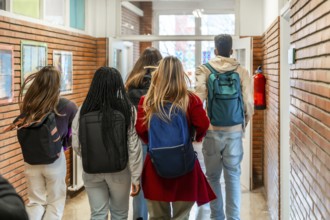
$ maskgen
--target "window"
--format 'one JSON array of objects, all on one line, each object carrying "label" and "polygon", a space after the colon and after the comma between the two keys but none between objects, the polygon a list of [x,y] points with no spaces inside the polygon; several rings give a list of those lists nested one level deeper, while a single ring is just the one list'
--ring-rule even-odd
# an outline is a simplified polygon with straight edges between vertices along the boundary
[{"label": "window", "polygon": [[215,47],[215,46],[213,41],[202,41],[201,50],[201,62],[202,64],[206,63],[211,59],[215,57],[214,51]]},{"label": "window", "polygon": [[85,28],[85,0],[70,0],[70,27],[82,30],[86,29]]},{"label": "window", "polygon": [[212,14],[206,15],[208,14],[204,15],[203,15],[201,19],[202,23],[201,29],[202,35],[212,35],[225,34],[229,34],[234,35],[235,33],[235,15],[233,14]]},{"label": "window", "polygon": [[44,3],[45,7],[44,18],[47,22],[58,25],[64,25],[65,23],[65,0],[55,0],[57,1],[51,0],[45,0]]},{"label": "window", "polygon": [[195,33],[195,19],[193,15],[160,15],[159,18],[159,35],[194,35]]},{"label": "window", "polygon": [[195,68],[195,41],[160,41],[159,44],[159,49],[163,57],[168,56],[170,55],[175,56],[182,62],[184,69],[184,70],[187,74],[192,84],[188,86],[194,87],[195,85],[195,74],[194,76]]},{"label": "window", "polygon": [[6,0],[0,0],[0,9],[2,10],[6,10]]},{"label": "window", "polygon": [[13,5],[12,5],[14,13],[30,17],[36,18],[40,18],[40,0],[13,0]]},{"label": "window", "polygon": [[[202,14],[197,16],[189,15],[159,15],[159,35],[209,35],[228,34],[235,35],[235,14]],[[206,62],[215,57],[214,50],[215,46],[213,41],[159,41],[159,49],[163,56],[173,55],[179,58],[182,62],[185,70],[191,81],[191,87],[195,86],[195,67]]]}]

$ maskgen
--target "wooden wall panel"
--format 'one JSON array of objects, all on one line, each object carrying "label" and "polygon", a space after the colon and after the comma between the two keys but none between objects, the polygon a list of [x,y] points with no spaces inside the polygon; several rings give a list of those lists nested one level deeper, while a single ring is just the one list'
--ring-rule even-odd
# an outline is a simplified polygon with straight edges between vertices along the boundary
[{"label": "wooden wall panel", "polygon": [[[43,42],[47,43],[48,47],[48,64],[53,64],[52,57],[53,50],[59,50],[72,51],[73,55],[73,93],[64,96],[73,101],[79,106],[84,99],[88,90],[92,78],[97,66],[105,64],[107,51],[107,47],[104,39],[99,39],[89,36],[57,29],[50,27],[18,20],[11,18],[0,16],[0,43],[14,46],[14,50],[15,90],[15,99],[13,103],[0,105],[0,130],[6,127],[19,113],[17,99],[21,83],[21,47],[20,45],[22,40],[29,40]],[[16,132],[13,131],[5,133],[0,133],[0,173],[11,182],[21,196],[26,200],[26,181],[24,175],[24,164],[19,144],[17,143]],[[67,183],[70,184],[71,168],[71,161],[72,153],[70,149],[65,152],[67,160]]]}]

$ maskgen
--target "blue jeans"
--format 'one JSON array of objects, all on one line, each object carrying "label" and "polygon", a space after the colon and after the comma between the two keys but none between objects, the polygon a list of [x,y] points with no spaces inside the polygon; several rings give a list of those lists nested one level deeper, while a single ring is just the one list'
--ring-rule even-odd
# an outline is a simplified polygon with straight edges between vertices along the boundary
[{"label": "blue jeans", "polygon": [[[141,189],[138,195],[134,197],[133,198],[133,220],[135,220],[139,218],[143,218],[143,220],[147,220],[148,219],[148,215],[147,202],[145,198],[144,199],[144,194],[141,185]],[[145,160],[147,152],[148,145],[142,143],[143,155],[143,161]]]},{"label": "blue jeans", "polygon": [[216,220],[224,220],[225,216],[223,208],[223,200],[221,190],[220,179],[222,171],[224,171],[226,203],[226,216],[227,220],[240,220],[240,205],[241,201],[240,178],[241,171],[240,164],[243,157],[242,134],[241,130],[237,132],[215,131],[208,131],[203,143],[203,153],[206,170],[206,176],[211,186],[217,197],[217,199],[210,202],[211,214],[211,219]]}]

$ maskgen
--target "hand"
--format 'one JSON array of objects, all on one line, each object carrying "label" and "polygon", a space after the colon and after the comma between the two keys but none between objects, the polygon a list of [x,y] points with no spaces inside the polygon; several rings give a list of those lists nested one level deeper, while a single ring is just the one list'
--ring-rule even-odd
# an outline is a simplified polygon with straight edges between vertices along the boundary
[{"label": "hand", "polygon": [[134,197],[138,195],[140,191],[141,187],[140,188],[140,184],[136,185],[132,184],[131,187],[131,192],[130,196]]}]

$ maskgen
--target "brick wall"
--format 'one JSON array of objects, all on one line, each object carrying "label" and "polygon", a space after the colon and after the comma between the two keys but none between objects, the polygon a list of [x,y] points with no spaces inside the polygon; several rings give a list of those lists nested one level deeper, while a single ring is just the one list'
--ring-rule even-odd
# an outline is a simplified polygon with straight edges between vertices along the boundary
[{"label": "brick wall", "polygon": [[[140,33],[140,17],[131,11],[126,8],[122,6],[122,25],[121,27],[122,35],[139,35]],[[140,47],[139,42],[135,41],[133,41],[133,63],[135,63],[139,57],[140,53]],[[139,7],[140,3],[135,6]]]},{"label": "brick wall", "polygon": [[291,219],[330,219],[330,118],[330,58],[329,54],[330,48],[330,1],[293,0],[291,4],[291,15],[290,19],[291,31],[291,43],[296,49],[296,63],[291,65],[290,82],[291,87],[290,118],[291,172],[291,192],[290,199]]},{"label": "brick wall", "polygon": [[[263,185],[263,161],[264,139],[264,110],[255,110],[255,113],[253,117],[253,129],[252,158],[252,171],[253,185],[253,189]],[[256,70],[263,62],[263,40],[262,36],[253,36],[253,70]]]},{"label": "brick wall", "polygon": [[[52,64],[52,56],[53,50],[58,50],[73,51],[73,93],[65,96],[67,98],[75,102],[80,105],[84,99],[87,92],[97,64],[102,63],[98,56],[98,52],[102,52],[103,44],[96,44],[102,41],[92,37],[62,30],[0,16],[0,44],[14,45],[14,63],[15,77],[14,81],[15,93],[15,102],[8,104],[0,105],[0,130],[10,124],[19,113],[17,102],[16,103],[21,83],[21,40],[30,40],[47,43],[48,47],[48,64]],[[26,181],[24,175],[24,164],[22,157],[21,150],[17,140],[15,131],[4,133],[0,133],[0,173],[11,182],[21,196],[26,200]],[[69,149],[66,153],[68,165],[68,176],[67,181],[70,182],[71,166],[71,152]],[[104,56],[104,53],[100,53],[100,57]]]},{"label": "brick wall", "polygon": [[[153,23],[153,15],[152,2],[141,2],[141,10],[145,11],[144,12],[144,16],[140,18],[140,34],[142,35],[153,34],[152,21]],[[140,42],[140,53],[142,53],[147,47],[151,47],[152,46],[152,42]]]},{"label": "brick wall", "polygon": [[98,38],[96,42],[97,46],[97,54],[96,67],[98,68],[102,66],[107,66],[108,62],[108,57],[107,50],[109,42],[108,43],[108,38]]},{"label": "brick wall", "polygon": [[280,27],[279,18],[277,18],[268,29],[263,36],[263,69],[266,79],[266,102],[267,108],[264,112],[264,182],[265,190],[269,211],[272,219],[279,219],[280,187],[279,159],[279,128],[280,130],[279,121],[280,117],[279,104],[280,99],[279,88],[280,52],[279,31]]},{"label": "brick wall", "polygon": [[151,47],[152,47],[152,42],[140,42],[140,55],[146,48]]},{"label": "brick wall", "polygon": [[152,34],[152,25],[153,15],[152,2],[141,2],[140,5],[141,10],[143,10],[144,14],[144,16],[140,17],[140,34],[143,35]]}]

